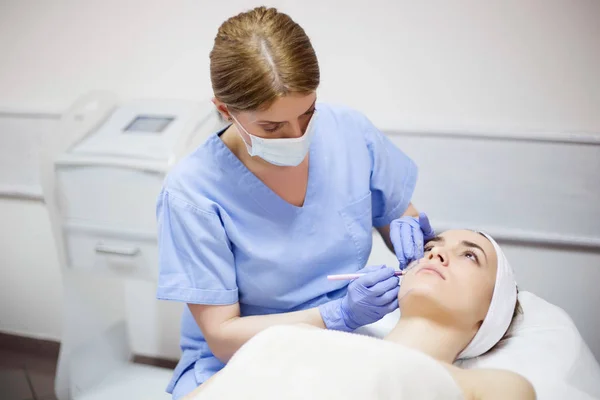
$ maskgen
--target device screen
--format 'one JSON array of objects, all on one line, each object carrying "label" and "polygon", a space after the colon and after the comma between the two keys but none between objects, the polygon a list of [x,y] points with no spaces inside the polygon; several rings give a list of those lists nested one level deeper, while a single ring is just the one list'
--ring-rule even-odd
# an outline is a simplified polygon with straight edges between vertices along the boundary
[{"label": "device screen", "polygon": [[148,116],[140,115],[135,118],[124,130],[125,133],[155,133],[159,134],[163,132],[167,127],[170,124],[175,120],[175,117],[163,116]]}]

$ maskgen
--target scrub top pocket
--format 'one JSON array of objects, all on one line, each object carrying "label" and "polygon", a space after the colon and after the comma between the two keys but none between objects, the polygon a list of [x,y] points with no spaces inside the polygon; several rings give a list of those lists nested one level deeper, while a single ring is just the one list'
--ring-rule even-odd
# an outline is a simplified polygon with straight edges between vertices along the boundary
[{"label": "scrub top pocket", "polygon": [[363,268],[370,254],[372,246],[372,231],[373,227],[372,220],[372,206],[371,191],[368,194],[353,202],[343,208],[340,213],[344,221],[345,227],[355,246],[357,251],[357,260],[359,269]]}]

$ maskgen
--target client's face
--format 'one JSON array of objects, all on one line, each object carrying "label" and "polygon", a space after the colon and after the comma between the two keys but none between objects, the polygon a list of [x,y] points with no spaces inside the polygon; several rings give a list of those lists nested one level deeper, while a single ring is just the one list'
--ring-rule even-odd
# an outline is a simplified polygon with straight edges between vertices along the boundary
[{"label": "client's face", "polygon": [[402,316],[424,316],[469,329],[473,327],[478,328],[479,324],[485,317],[490,304],[495,284],[497,265],[497,255],[491,242],[479,233],[467,230],[451,230],[443,233],[426,244],[424,258],[403,277],[399,295]]}]

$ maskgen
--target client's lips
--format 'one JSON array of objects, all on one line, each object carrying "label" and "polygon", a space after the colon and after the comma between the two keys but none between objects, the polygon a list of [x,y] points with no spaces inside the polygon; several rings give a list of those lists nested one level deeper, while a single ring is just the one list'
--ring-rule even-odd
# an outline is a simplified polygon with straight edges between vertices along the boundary
[{"label": "client's lips", "polygon": [[446,280],[445,276],[439,268],[433,265],[426,265],[421,268],[420,268],[418,272],[420,272],[424,270],[433,272],[437,274],[438,276],[444,280]]}]

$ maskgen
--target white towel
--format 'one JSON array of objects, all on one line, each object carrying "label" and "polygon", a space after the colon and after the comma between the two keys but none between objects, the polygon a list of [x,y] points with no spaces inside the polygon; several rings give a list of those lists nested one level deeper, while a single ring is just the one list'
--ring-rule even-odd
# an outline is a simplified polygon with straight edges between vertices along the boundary
[{"label": "white towel", "polygon": [[434,359],[418,351],[393,343],[361,335],[291,326],[280,326],[267,329],[253,338],[236,353],[223,371],[210,382],[196,399],[200,400],[225,399],[289,400],[300,399],[354,400],[374,399],[387,400],[420,399],[424,400],[443,399],[463,399],[462,392],[446,369]]}]

